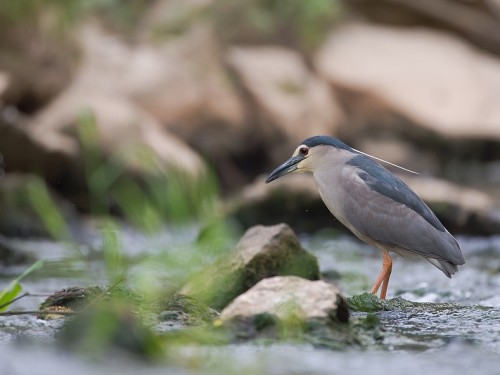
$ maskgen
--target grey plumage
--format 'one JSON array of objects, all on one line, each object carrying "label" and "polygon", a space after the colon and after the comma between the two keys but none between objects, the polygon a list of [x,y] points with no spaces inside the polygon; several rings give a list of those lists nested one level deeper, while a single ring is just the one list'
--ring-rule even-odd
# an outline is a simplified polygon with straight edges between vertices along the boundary
[{"label": "grey plumage", "polygon": [[403,204],[425,218],[425,220],[435,228],[441,231],[447,231],[427,205],[402,181],[396,176],[390,173],[387,169],[368,157],[363,155],[357,155],[346,163],[361,170],[358,174],[371,189],[395,201]]},{"label": "grey plumage", "polygon": [[[345,196],[344,209],[348,221],[363,234],[384,245],[393,247],[393,251],[398,252],[399,249],[411,251],[425,258],[442,271],[449,277],[457,271],[457,265],[464,265],[464,259],[457,242],[449,233],[430,209],[405,183],[374,161],[365,156],[356,156],[347,163],[357,168],[358,175],[366,186],[352,181],[338,183],[346,183],[345,187],[352,193]],[[372,192],[369,196],[361,191],[370,189]],[[376,219],[366,220],[376,215]],[[435,259],[437,263],[430,260]],[[402,255],[406,255],[403,250]]]}]

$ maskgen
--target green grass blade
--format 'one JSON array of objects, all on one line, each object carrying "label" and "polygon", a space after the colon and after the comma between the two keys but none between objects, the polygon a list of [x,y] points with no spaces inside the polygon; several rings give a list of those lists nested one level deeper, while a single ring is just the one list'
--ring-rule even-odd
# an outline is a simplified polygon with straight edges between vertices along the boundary
[{"label": "green grass blade", "polygon": [[29,274],[36,270],[40,269],[43,265],[44,261],[43,260],[39,260],[29,267],[21,274],[14,279],[7,287],[0,291],[0,307],[0,312],[1,312],[7,309],[10,301],[17,297],[22,290],[22,285],[21,287],[20,281]]}]

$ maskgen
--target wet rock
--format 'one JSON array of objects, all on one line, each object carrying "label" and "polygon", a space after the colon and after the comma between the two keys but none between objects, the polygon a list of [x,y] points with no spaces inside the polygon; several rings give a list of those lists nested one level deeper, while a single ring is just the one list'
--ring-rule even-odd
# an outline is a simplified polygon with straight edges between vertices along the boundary
[{"label": "wet rock", "polygon": [[389,303],[385,300],[380,299],[378,296],[372,293],[364,293],[362,294],[353,296],[348,299],[348,303],[349,309],[359,312],[366,312],[370,313],[382,311],[391,309]]},{"label": "wet rock", "polygon": [[283,319],[292,314],[296,315],[305,320],[312,319],[318,319],[333,320],[347,323],[348,317],[347,305],[337,286],[320,280],[312,281],[293,276],[283,276],[263,279],[248,291],[238,297],[221,312],[220,320],[228,320],[239,317],[250,317],[266,313],[271,314]]},{"label": "wet rock", "polygon": [[302,248],[298,239],[294,232],[286,224],[279,224],[270,227],[258,226],[250,228],[240,240],[230,255],[225,256],[192,277],[181,290],[180,293],[191,296],[213,308],[218,309],[224,308],[236,297],[250,288],[264,278],[280,275],[294,275],[316,281],[320,276],[317,259]]},{"label": "wet rock", "polygon": [[310,71],[299,54],[293,50],[279,47],[234,47],[229,51],[227,60],[239,77],[244,87],[251,95],[256,104],[257,110],[264,123],[262,130],[267,136],[273,153],[272,157],[275,161],[285,153],[289,153],[300,141],[310,136],[318,134],[334,134],[343,118],[342,112],[327,84]]},{"label": "wet rock", "polygon": [[[68,316],[64,313],[80,313],[94,304],[100,301],[111,301],[114,299],[120,299],[128,301],[131,306],[137,305],[146,310],[158,314],[157,318],[159,326],[158,328],[164,331],[182,327],[200,325],[211,322],[218,316],[218,312],[210,308],[204,304],[190,297],[179,294],[175,294],[163,297],[159,295],[157,301],[152,301],[141,297],[138,293],[126,288],[110,288],[94,286],[92,287],[73,287],[61,290],[56,292],[50,296],[40,305],[38,318],[48,320]],[[63,314],[58,314],[61,310]]]},{"label": "wet rock", "polygon": [[359,314],[353,315],[350,319],[350,328],[360,344],[365,347],[373,349],[375,345],[379,345],[383,343],[386,335],[384,327],[381,323],[380,317],[374,313],[370,313],[366,314]]},{"label": "wet rock", "polygon": [[[500,110],[496,104],[496,99],[500,94],[500,61],[475,49],[459,39],[448,34],[428,29],[405,29],[383,26],[351,24],[339,28],[334,31],[317,56],[316,63],[319,71],[336,88],[351,94],[351,110],[357,121],[370,127],[375,121],[386,123],[391,120],[395,126],[416,125],[447,137],[500,138]],[[396,118],[390,119],[392,114],[397,114]]]},{"label": "wet rock", "polygon": [[106,297],[107,293],[105,289],[100,287],[72,287],[58,291],[48,297],[41,303],[37,317],[38,319],[49,320],[62,319],[80,311],[91,303],[93,303],[100,298]]},{"label": "wet rock", "polygon": [[132,305],[144,302],[138,294],[129,289],[121,287],[115,287],[111,288],[96,286],[88,287],[72,287],[60,290],[49,296],[40,304],[38,318],[46,320],[61,318],[83,312],[87,310],[97,303],[107,302],[110,303],[115,300],[128,301],[131,307]]}]

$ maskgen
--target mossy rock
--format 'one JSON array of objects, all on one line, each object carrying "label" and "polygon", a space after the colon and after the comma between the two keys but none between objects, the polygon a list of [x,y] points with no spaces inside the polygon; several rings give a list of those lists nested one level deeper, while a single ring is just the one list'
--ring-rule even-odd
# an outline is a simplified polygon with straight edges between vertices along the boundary
[{"label": "mossy rock", "polygon": [[181,290],[182,294],[189,295],[215,309],[220,310],[226,306],[236,297],[249,289],[262,279],[275,276],[284,276],[289,275],[298,276],[310,280],[317,280],[321,278],[317,258],[303,249],[297,237],[288,225],[280,224],[271,227],[257,226],[248,230],[239,242],[231,254],[217,260],[206,268],[192,277]]},{"label": "mossy rock", "polygon": [[359,312],[366,312],[370,313],[387,310],[389,305],[386,301],[381,299],[374,294],[370,293],[365,293],[353,296],[348,299],[348,305],[351,310]]}]

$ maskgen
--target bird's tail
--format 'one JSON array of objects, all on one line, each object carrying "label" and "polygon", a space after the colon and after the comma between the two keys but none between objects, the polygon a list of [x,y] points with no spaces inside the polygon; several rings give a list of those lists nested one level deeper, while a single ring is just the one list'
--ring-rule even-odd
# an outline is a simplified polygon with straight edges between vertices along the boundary
[{"label": "bird's tail", "polygon": [[458,272],[458,268],[457,264],[455,264],[449,261],[444,260],[440,260],[433,258],[424,258],[437,268],[441,270],[447,277],[451,278],[451,276]]}]

